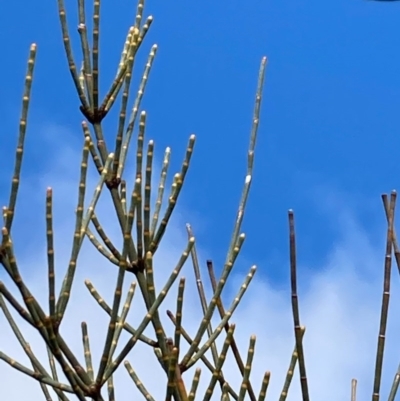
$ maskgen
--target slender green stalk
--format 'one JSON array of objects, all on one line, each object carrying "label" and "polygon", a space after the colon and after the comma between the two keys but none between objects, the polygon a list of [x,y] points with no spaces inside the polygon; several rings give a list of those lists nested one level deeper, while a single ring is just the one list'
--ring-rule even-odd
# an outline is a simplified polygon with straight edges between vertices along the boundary
[{"label": "slender green stalk", "polygon": [[79,84],[83,92],[86,92],[85,76],[84,73],[84,66],[82,62],[82,64],[79,73]]},{"label": "slender green stalk", "polygon": [[90,142],[89,143],[89,148],[92,158],[92,159],[99,174],[103,173],[102,172],[103,166],[102,161],[100,157],[97,152],[96,148],[93,142],[91,133],[90,132],[88,125],[86,121],[82,121],[82,129],[84,136],[84,138],[89,138]]},{"label": "slender green stalk", "polygon": [[105,140],[101,123],[97,122],[98,117],[95,118],[97,119],[92,119],[92,125],[94,133],[97,143],[97,149],[99,153],[101,161],[103,165],[106,163],[107,158],[109,154]]},{"label": "slender green stalk", "polygon": [[122,180],[120,184],[120,191],[121,205],[125,216],[126,214],[127,216],[126,196],[126,181],[124,180]]},{"label": "slender green stalk", "polygon": [[155,303],[156,297],[155,284],[154,279],[153,260],[153,256],[151,252],[147,252],[145,260],[145,268],[146,284],[146,288],[150,303],[151,304]]},{"label": "slender green stalk", "polygon": [[91,108],[93,109],[93,79],[91,63],[89,43],[88,40],[86,23],[85,10],[85,0],[78,0],[78,11],[79,19],[78,32],[80,36],[83,60],[83,81],[86,89],[86,93],[89,99],[89,103]]},{"label": "slender green stalk", "polygon": [[152,238],[155,234],[159,218],[160,211],[162,205],[165,186],[170,160],[171,151],[168,146],[165,151],[161,172],[160,182],[159,182],[157,198],[154,212],[152,220],[150,236],[151,235]]},{"label": "slender green stalk", "polygon": [[[280,396],[279,401],[286,401],[286,400],[292,380],[294,372],[294,371],[298,358],[297,348],[295,344],[294,349],[286,376],[282,391]],[[305,327],[301,326],[301,335],[303,338],[303,336],[305,332]]]},{"label": "slender green stalk", "polygon": [[143,0],[138,0],[135,22],[135,28],[139,29],[141,25],[142,17],[143,17],[144,5],[145,1]]},{"label": "slender green stalk", "polygon": [[110,401],[115,401],[115,390],[114,386],[113,377],[112,376],[108,379],[107,383],[108,399]]},{"label": "slender green stalk", "polygon": [[351,401],[356,401],[356,394],[357,384],[357,380],[353,379],[352,378],[351,393]]},{"label": "slender green stalk", "polygon": [[143,216],[143,220],[144,224],[143,229],[143,234],[144,250],[146,254],[149,250],[151,237],[150,226],[150,214],[151,190],[152,168],[152,164],[154,152],[154,143],[151,139],[148,144],[147,153],[146,163],[145,178],[144,197]]},{"label": "slender green stalk", "polygon": [[179,284],[178,291],[177,301],[176,312],[174,343],[175,346],[178,350],[178,358],[179,356],[180,344],[181,334],[182,326],[181,328],[182,321],[182,317],[183,301],[185,285],[185,279],[186,278],[182,277]]},{"label": "slender green stalk", "polygon": [[46,195],[46,226],[47,248],[48,275],[49,297],[49,313],[51,318],[54,319],[56,310],[55,289],[55,278],[54,261],[53,226],[52,199],[52,189],[48,187]]},{"label": "slender green stalk", "polygon": [[83,110],[91,110],[90,106],[84,92],[80,84],[79,77],[76,66],[73,56],[72,51],[70,40],[70,36],[68,30],[64,0],[57,0],[60,23],[62,31],[63,42],[66,55],[69,67],[70,72],[74,82]]},{"label": "slender green stalk", "polygon": [[138,377],[136,373],[128,361],[125,361],[124,364],[130,376],[138,389],[145,398],[148,401],[155,401],[155,400],[151,395],[143,384]]},{"label": "slender green stalk", "polygon": [[92,90],[93,102],[93,110],[96,111],[99,105],[99,68],[98,64],[99,56],[99,41],[100,19],[100,0],[94,0],[93,23],[93,27],[92,60],[92,78],[93,86]]},{"label": "slender green stalk", "polygon": [[36,44],[32,44],[30,48],[26,77],[25,78],[25,85],[22,104],[22,111],[20,119],[18,143],[16,153],[14,171],[11,185],[11,189],[9,202],[6,213],[5,227],[10,234],[14,215],[19,187],[25,141],[28,113],[31,95],[31,91],[37,48]]},{"label": "slender green stalk", "polygon": [[295,235],[294,214],[292,210],[289,210],[288,214],[289,222],[289,231],[290,253],[290,265],[292,309],[297,353],[299,364],[300,379],[303,401],[309,401],[309,395],[303,348],[302,339],[302,331],[300,323],[297,288],[297,271],[296,248]]},{"label": "slender green stalk", "polygon": [[125,126],[129,94],[132,75],[132,71],[134,63],[134,57],[138,48],[139,30],[133,27],[131,27],[128,34],[122,54],[118,72],[114,82],[110,90],[109,95],[105,97],[104,101],[106,110],[110,108],[116,97],[112,91],[116,93],[119,87],[124,83],[124,89],[122,93],[121,107],[119,114],[119,119],[116,138],[115,151],[115,157],[113,165],[113,174],[117,174],[120,158],[123,138],[123,134]]},{"label": "slender green stalk", "polygon": [[[93,224],[98,234],[103,242],[111,253],[112,255],[112,260],[117,262],[119,265],[119,261],[122,257],[121,253],[118,251],[116,247],[107,235],[104,230],[95,212],[93,212],[91,219],[91,221]],[[86,229],[89,239],[90,237],[90,230]],[[101,253],[101,250],[96,246],[96,247]],[[108,252],[107,255],[109,255]]]},{"label": "slender green stalk", "polygon": [[21,317],[33,327],[35,327],[35,324],[31,316],[28,312],[15,298],[8,290],[5,286],[3,282],[0,281],[0,292],[12,306],[18,313]]},{"label": "slender green stalk", "polygon": [[139,45],[142,43],[153,21],[153,17],[152,16],[148,16],[145,23],[142,26],[139,37]]},{"label": "slender green stalk", "polygon": [[130,142],[132,135],[134,126],[139,109],[140,105],[153,62],[157,51],[157,45],[153,45],[149,55],[139,88],[139,89],[131,114],[128,125],[126,130],[125,139],[122,144],[121,153],[117,174],[117,178],[121,178],[123,174],[124,169]]},{"label": "slender green stalk", "polygon": [[92,218],[95,208],[100,196],[102,189],[107,177],[114,155],[112,152],[108,156],[97,186],[96,187],[92,200],[89,206],[84,219],[83,220],[81,230],[81,237],[80,241],[82,242],[87,228]]},{"label": "slender green stalk", "polygon": [[256,340],[256,339],[255,335],[251,336],[248,351],[247,359],[245,367],[241,386],[238,399],[239,401],[243,401],[245,398],[246,393],[248,390],[248,385],[250,382],[250,375],[252,364],[253,359]]},{"label": "slender green stalk", "polygon": [[100,196],[101,191],[107,176],[108,170],[112,162],[113,154],[110,154],[104,167],[98,184],[96,188],[91,202],[89,206],[84,219],[82,219],[83,211],[83,205],[86,182],[86,176],[88,153],[87,141],[85,141],[85,146],[82,160],[81,179],[79,191],[79,196],[77,212],[76,226],[72,251],[69,266],[65,277],[63,283],[57,303],[57,318],[59,322],[61,322],[67,306],[70,297],[70,293],[75,273],[77,259],[83,240],[85,236],[87,227],[92,217],[95,207]]},{"label": "slender green stalk", "polygon": [[80,179],[78,193],[78,203],[76,211],[76,216],[75,227],[72,250],[68,268],[56,306],[57,319],[60,324],[67,305],[70,294],[69,292],[72,286],[73,279],[81,243],[81,231],[83,216],[85,192],[86,188],[88,154],[89,152],[89,140],[86,136],[83,149],[81,165]]},{"label": "slender green stalk", "polygon": [[119,264],[119,259],[116,258],[112,253],[105,249],[103,245],[99,242],[93,233],[88,227],[86,230],[86,234],[91,242],[97,250],[113,264],[118,266]]},{"label": "slender green stalk", "polygon": [[386,252],[384,266],[384,275],[383,290],[380,323],[376,358],[372,401],[379,401],[382,370],[384,351],[386,332],[389,303],[390,291],[390,283],[392,259],[393,230],[395,206],[397,195],[395,191],[391,193],[387,230]]},{"label": "slender green stalk", "polygon": [[128,291],[125,302],[123,306],[122,312],[120,317],[118,317],[118,321],[114,335],[113,341],[112,342],[112,346],[110,351],[110,355],[109,359],[111,360],[113,355],[114,355],[118,342],[128,315],[135,291],[136,286],[136,282],[132,282]]},{"label": "slender green stalk", "polygon": [[270,372],[266,372],[264,375],[260,391],[258,399],[258,401],[264,401],[266,397],[267,390],[269,385],[270,377]]},{"label": "slender green stalk", "polygon": [[[131,250],[132,254],[131,255],[137,263],[138,257],[137,250],[133,242],[131,234],[135,216],[137,209],[138,197],[140,196],[141,180],[139,177],[135,181],[134,187],[131,194],[131,200],[129,209],[126,220],[124,223],[124,244],[126,240],[132,245]],[[125,237],[125,233],[127,233],[126,235]]]},{"label": "slender green stalk", "polygon": [[255,104],[253,115],[253,121],[248,152],[247,174],[246,175],[244,185],[235,223],[229,247],[226,258],[226,262],[230,259],[233,249],[236,245],[241,228],[252,180],[254,159],[254,153],[258,130],[260,109],[261,105],[263,86],[264,82],[267,59],[264,57],[261,62],[257,86]]},{"label": "slender green stalk", "polygon": [[175,346],[171,351],[169,356],[168,373],[167,392],[165,397],[166,401],[171,401],[173,393],[175,392],[176,388],[176,370],[177,366],[178,350]]},{"label": "slender green stalk", "polygon": [[87,324],[86,322],[82,322],[81,326],[82,332],[82,339],[84,351],[84,356],[86,365],[86,369],[87,373],[90,378],[91,381],[94,381],[94,373],[93,369],[92,356],[90,346],[89,336],[88,335]]},{"label": "slender green stalk", "polygon": [[142,112],[140,116],[139,128],[139,132],[137,142],[136,165],[136,178],[140,183],[137,194],[136,215],[136,223],[137,245],[138,260],[143,259],[143,228],[142,201],[142,183],[143,179],[142,175],[143,167],[143,150],[145,130],[146,120],[146,113]]},{"label": "slender green stalk", "polygon": [[195,371],[195,373],[192,381],[192,385],[190,391],[188,395],[188,401],[194,401],[195,399],[198,386],[200,378],[201,372],[201,371],[198,367]]},{"label": "slender green stalk", "polygon": [[255,103],[253,115],[253,123],[251,132],[250,137],[250,141],[248,153],[248,158],[247,175],[252,175],[253,173],[254,155],[257,137],[259,122],[260,113],[264,84],[267,63],[268,61],[266,57],[263,57],[260,66],[257,86]]}]

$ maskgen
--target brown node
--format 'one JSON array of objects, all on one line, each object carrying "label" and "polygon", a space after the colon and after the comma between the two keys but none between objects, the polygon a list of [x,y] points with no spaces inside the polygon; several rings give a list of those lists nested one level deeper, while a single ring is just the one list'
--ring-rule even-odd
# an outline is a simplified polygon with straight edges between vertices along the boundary
[{"label": "brown node", "polygon": [[82,113],[85,117],[92,125],[100,123],[105,117],[107,115],[107,111],[104,107],[96,108],[92,111],[87,107],[86,107],[82,105],[79,108]]},{"label": "brown node", "polygon": [[121,179],[114,176],[109,179],[106,180],[105,183],[107,187],[109,190],[116,189],[118,188],[121,182]]},{"label": "brown node", "polygon": [[87,394],[86,395],[87,397],[91,397],[93,400],[98,399],[99,395],[100,395],[101,385],[95,384],[91,384],[88,388]]},{"label": "brown node", "polygon": [[136,261],[131,262],[130,266],[129,271],[133,272],[135,275],[139,273],[143,273],[145,269],[145,262],[143,258],[139,257]]}]

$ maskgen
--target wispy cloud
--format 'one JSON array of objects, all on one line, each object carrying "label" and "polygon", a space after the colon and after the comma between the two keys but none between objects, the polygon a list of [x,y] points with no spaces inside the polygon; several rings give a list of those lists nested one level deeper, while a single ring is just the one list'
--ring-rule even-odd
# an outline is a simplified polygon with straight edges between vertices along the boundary
[{"label": "wispy cloud", "polygon": [[[307,266],[299,266],[301,321],[307,327],[304,344],[311,399],[334,400],[350,399],[350,382],[353,377],[359,380],[359,400],[371,395],[378,329],[383,275],[383,247],[371,241],[368,233],[357,223],[351,211],[341,204],[337,223],[340,230],[339,240],[332,244],[324,265],[310,276]],[[80,151],[74,147],[57,148],[46,136],[43,140],[43,150],[51,148],[46,174],[31,175],[21,194],[18,213],[32,218],[28,228],[17,215],[14,239],[22,273],[32,291],[45,306],[47,293],[44,214],[44,196],[46,186],[52,186],[55,194],[55,226],[57,282],[60,283],[68,262],[73,230]],[[258,392],[264,370],[272,371],[268,400],[277,399],[281,390],[294,346],[294,340],[289,292],[274,287],[269,279],[273,273],[268,265],[260,267],[242,303],[231,320],[237,324],[235,336],[244,359],[251,333],[258,335],[252,377],[255,388]],[[95,302],[83,284],[85,279],[90,279],[105,300],[111,304],[116,278],[116,268],[101,257],[89,242],[85,239],[66,320],[61,329],[62,334],[83,363],[80,327],[81,320],[88,323],[90,339],[96,367],[99,360],[106,333],[108,321],[107,316]],[[196,228],[196,221],[191,221],[191,210],[180,210],[172,221],[163,244],[155,257],[155,267],[157,290],[165,283],[185,246],[186,241],[185,222],[191,222]],[[397,271],[393,270],[393,282],[382,390],[383,399],[387,397],[400,357],[395,351],[396,335],[400,329],[400,321],[394,318],[400,313],[400,289]],[[128,357],[143,383],[156,399],[163,399],[166,380],[151,350],[139,343]],[[42,399],[39,384],[1,362],[2,396],[6,399]],[[189,262],[182,275],[187,276],[186,301],[183,313],[185,329],[193,336],[201,319],[200,309],[192,270]],[[13,336],[5,319],[0,316],[0,349],[29,367],[28,361]],[[115,378],[117,401],[128,401],[139,395],[125,368],[121,367]],[[110,201],[105,191],[97,212],[109,235],[120,244],[120,236],[113,212],[109,212]],[[231,300],[239,288],[249,267],[245,265],[242,258],[228,285],[224,299]],[[32,348],[45,361],[46,353],[37,334],[16,317]],[[137,288],[128,321],[135,327],[144,315],[143,303]],[[238,370],[230,354],[225,364],[225,376],[236,390],[241,385]],[[174,331],[165,314],[166,309],[175,310],[176,284],[161,308],[161,315],[171,336]],[[288,400],[300,400],[299,378],[296,372]],[[208,384],[209,372],[202,366],[200,396]],[[89,178],[90,195],[97,179],[93,173]],[[206,253],[201,244],[197,244],[200,258]],[[192,369],[185,377],[189,386],[193,373]],[[125,288],[134,277],[127,276]],[[127,341],[128,335],[123,335],[121,345]],[[224,335],[218,341],[220,351]],[[209,296],[210,289],[205,279],[206,289]],[[150,327],[146,333],[153,338]],[[217,390],[215,399],[220,398]],[[19,237],[19,230],[25,233]]]}]

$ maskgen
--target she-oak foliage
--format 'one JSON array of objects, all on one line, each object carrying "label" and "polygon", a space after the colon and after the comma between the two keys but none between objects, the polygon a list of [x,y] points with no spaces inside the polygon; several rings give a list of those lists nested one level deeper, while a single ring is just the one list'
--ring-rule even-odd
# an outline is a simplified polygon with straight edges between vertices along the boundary
[{"label": "she-oak foliage", "polygon": [[[245,239],[240,230],[252,180],[254,156],[264,78],[267,61],[265,57],[261,60],[248,154],[247,171],[235,224],[221,277],[216,279],[212,261],[207,261],[207,268],[213,292],[212,300],[206,301],[192,228],[187,224],[188,238],[186,247],[162,290],[157,294],[154,285],[153,258],[163,238],[186,177],[195,142],[195,135],[190,136],[181,170],[175,177],[166,202],[164,196],[170,151],[166,149],[158,188],[152,188],[153,140],[144,148],[146,113],[140,110],[141,101],[157,48],[155,44],[151,49],[132,108],[128,110],[131,79],[136,54],[142,45],[153,20],[151,16],[143,18],[145,0],[139,0],[133,25],[129,29],[114,80],[104,98],[99,98],[99,65],[98,61],[100,0],[94,0],[92,42],[90,48],[87,31],[84,0],[78,0],[79,23],[78,28],[83,57],[82,66],[78,69],[71,48],[64,0],[57,0],[64,47],[70,71],[81,104],[80,109],[85,118],[81,125],[84,139],[72,251],[60,293],[56,295],[53,240],[52,189],[48,187],[46,197],[46,216],[48,283],[48,313],[38,302],[21,276],[12,241],[12,227],[20,180],[31,88],[36,55],[36,44],[30,48],[14,169],[9,202],[3,209],[3,222],[0,261],[2,267],[14,283],[22,302],[0,281],[0,306],[16,337],[31,363],[31,367],[24,366],[0,350],[0,359],[14,368],[38,381],[46,400],[52,400],[49,387],[55,392],[59,401],[78,400],[115,401],[113,374],[123,364],[135,385],[147,400],[154,401],[150,390],[145,388],[130,363],[125,359],[138,342],[146,344],[165,372],[165,400],[186,401],[214,399],[264,401],[270,379],[270,371],[265,372],[260,389],[255,390],[250,379],[256,336],[250,338],[246,361],[242,358],[234,337],[235,325],[230,323],[230,319],[255,274],[256,266],[251,267],[231,306],[227,309],[223,306],[221,295]],[[62,337],[60,330],[69,300],[81,247],[85,236],[118,271],[116,287],[111,307],[89,281],[85,283],[90,293],[109,317],[109,326],[99,366],[93,367],[87,325],[82,321],[82,332],[85,366],[81,364]],[[309,395],[302,339],[306,329],[300,324],[296,277],[296,255],[294,213],[290,210],[288,214],[292,303],[295,345],[279,401],[284,401],[287,396],[295,367],[299,366],[302,400],[309,401]],[[392,248],[400,270],[400,252],[393,226],[396,195],[394,191],[390,197],[382,196],[388,224],[381,320],[379,332],[372,400],[379,401],[382,365],[389,297]],[[182,325],[182,311],[186,279],[179,274],[190,255],[194,269],[202,310],[197,331],[192,339]],[[117,249],[105,232],[96,213],[96,205],[103,192],[110,193],[123,241],[122,249]],[[9,310],[9,306],[37,331],[47,347],[50,371],[38,360],[16,324]],[[172,286],[178,279],[178,292],[175,313],[166,311],[175,328],[171,338],[165,331],[159,312],[159,308]],[[131,194],[127,196],[124,167],[135,126],[138,126],[136,154],[136,177]],[[118,97],[122,96],[114,144],[105,142],[101,125]],[[138,327],[134,328],[126,321],[136,285],[148,310]],[[241,383],[230,383],[224,378],[223,365],[230,348],[242,377]],[[99,179],[90,204],[84,205],[89,157],[98,171]],[[212,374],[205,394],[197,394],[201,370],[197,366],[189,388],[187,372],[201,361]],[[121,307],[122,291],[125,275],[135,278]],[[400,370],[395,376],[388,401],[394,401],[400,377]],[[117,349],[123,329],[129,333],[131,339]],[[217,309],[220,320],[218,326],[213,330],[210,322]],[[224,331],[226,337],[219,353],[215,341]],[[148,324],[154,328],[154,338],[149,338],[143,334]],[[356,381],[352,380],[351,400],[356,401]],[[183,355],[180,351],[182,340],[188,343],[188,351]],[[151,206],[151,194],[157,190],[156,205]],[[58,380],[60,370],[66,378],[66,384]],[[211,349],[212,362],[205,355]],[[217,396],[216,385],[221,389]]]}]

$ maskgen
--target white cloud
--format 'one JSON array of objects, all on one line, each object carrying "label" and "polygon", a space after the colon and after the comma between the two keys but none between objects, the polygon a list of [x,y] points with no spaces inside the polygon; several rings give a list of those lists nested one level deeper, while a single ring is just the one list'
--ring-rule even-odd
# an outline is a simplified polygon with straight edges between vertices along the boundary
[{"label": "white cloud", "polygon": [[[299,276],[301,322],[307,326],[304,344],[311,399],[333,400],[350,399],[350,384],[353,377],[359,380],[358,399],[371,396],[379,319],[383,272],[383,247],[374,243],[345,209],[337,220],[343,239],[333,244],[325,263],[314,275]],[[14,238],[22,273],[33,292],[45,306],[47,293],[44,218],[44,195],[46,186],[52,185],[55,193],[55,223],[57,270],[57,282],[61,282],[69,256],[74,222],[73,214],[76,198],[77,159],[81,154],[74,149],[64,148],[52,153],[51,170],[37,178],[34,185],[22,181],[26,189],[21,196],[19,206],[21,211],[29,209],[35,224],[28,228],[28,233],[35,236],[35,248],[25,241],[18,244],[18,234]],[[259,270],[232,321],[237,324],[235,336],[244,361],[250,334],[257,334],[257,342],[252,375],[254,390],[258,393],[264,370],[271,370],[271,381],[267,399],[278,399],[294,345],[290,299],[290,292],[275,289],[268,279],[269,266],[259,266]],[[106,315],[90,296],[83,283],[84,279],[89,278],[110,305],[118,271],[95,251],[89,241],[85,240],[77,271],[72,297],[61,332],[83,365],[80,324],[84,319],[88,323],[95,368],[98,364],[108,324]],[[184,223],[190,220],[190,210],[182,210],[175,215],[155,260],[158,291],[165,282],[185,246],[186,236]],[[395,338],[400,328],[398,319],[400,295],[397,270],[394,266],[392,291],[382,389],[382,399],[386,399],[400,358]],[[151,350],[139,344],[128,357],[143,383],[157,400],[163,399],[166,380]],[[38,383],[0,362],[3,399],[26,399],[39,400],[43,398]],[[200,319],[200,310],[191,267],[189,262],[182,273],[187,277],[186,300],[184,311],[184,327],[193,337]],[[30,368],[29,363],[12,334],[5,319],[0,316],[0,349]],[[122,366],[115,377],[117,401],[128,401],[136,397],[137,389]],[[97,213],[112,238],[119,239],[118,228],[114,225],[115,217],[109,210],[108,194],[105,190]],[[34,351],[45,361],[46,355],[37,334],[16,317]],[[233,297],[241,284],[248,267],[239,261],[240,268],[232,276],[225,298]],[[128,321],[134,326],[142,319],[144,310],[137,287]],[[240,385],[240,375],[230,355],[223,371],[237,391]],[[165,315],[166,309],[175,310],[176,284],[160,310],[170,336],[174,332]],[[296,372],[288,401],[301,399],[299,380]],[[199,400],[208,382],[209,375],[203,364]],[[17,218],[15,232],[24,229],[24,223]],[[90,195],[96,181],[95,175],[90,176]],[[194,370],[185,375],[189,387]],[[197,244],[200,258],[203,253],[201,244]],[[124,344],[129,336],[124,335],[119,343]],[[134,278],[128,275],[125,284]],[[151,328],[145,332],[152,337]],[[221,350],[222,335],[218,342]],[[196,229],[196,222],[190,221]],[[9,288],[13,288],[6,278]]]}]

